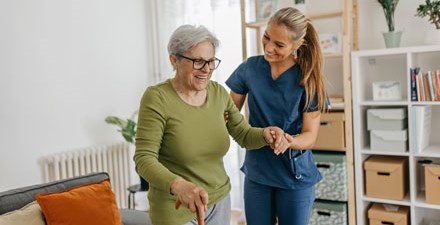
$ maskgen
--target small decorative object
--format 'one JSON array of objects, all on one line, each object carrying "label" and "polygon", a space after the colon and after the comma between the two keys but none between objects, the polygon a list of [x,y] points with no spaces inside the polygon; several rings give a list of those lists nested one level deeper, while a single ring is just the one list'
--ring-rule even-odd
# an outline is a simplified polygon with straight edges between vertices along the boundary
[{"label": "small decorative object", "polygon": [[425,43],[428,44],[440,44],[440,0],[425,0],[425,4],[420,4],[418,8],[417,7],[417,12],[416,16],[418,16],[422,18],[424,17],[428,17],[428,20],[434,25],[436,29],[429,30],[426,34],[425,37]]},{"label": "small decorative object", "polygon": [[373,82],[372,86],[373,98],[374,101],[386,101],[401,100],[401,87],[400,82],[396,81],[375,81],[377,82]]},{"label": "small decorative object", "polygon": [[388,32],[384,33],[383,34],[385,42],[386,47],[389,48],[400,47],[400,41],[402,33],[402,31],[395,31],[394,22],[394,15],[395,9],[399,1],[400,0],[377,0],[382,7],[384,12],[387,23],[388,28]]}]

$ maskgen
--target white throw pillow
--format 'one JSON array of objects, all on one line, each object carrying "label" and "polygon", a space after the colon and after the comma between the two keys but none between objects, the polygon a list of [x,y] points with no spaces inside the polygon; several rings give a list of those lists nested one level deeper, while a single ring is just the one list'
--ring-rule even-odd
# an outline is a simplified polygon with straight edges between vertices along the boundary
[{"label": "white throw pillow", "polygon": [[6,213],[7,214],[0,215],[0,225],[25,225],[23,224],[30,225],[45,225],[44,217],[42,213],[41,209],[39,205],[36,201],[33,201],[20,209]]}]

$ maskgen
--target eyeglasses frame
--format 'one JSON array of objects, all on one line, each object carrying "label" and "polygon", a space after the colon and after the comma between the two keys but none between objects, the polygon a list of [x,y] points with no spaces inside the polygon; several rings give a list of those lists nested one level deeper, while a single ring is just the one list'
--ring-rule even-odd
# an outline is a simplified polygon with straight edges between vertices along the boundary
[{"label": "eyeglasses frame", "polygon": [[[199,58],[196,59],[187,57],[183,55],[179,54],[176,55],[176,56],[189,60],[193,62],[193,69],[196,70],[203,70],[207,64],[210,71],[217,69],[221,62],[221,60],[215,57],[214,56],[214,60],[206,60]],[[204,65],[197,69],[195,66],[195,62],[198,61],[204,61]],[[212,70],[209,66],[211,62],[214,62],[214,67]],[[215,61],[218,61],[217,67]]]}]

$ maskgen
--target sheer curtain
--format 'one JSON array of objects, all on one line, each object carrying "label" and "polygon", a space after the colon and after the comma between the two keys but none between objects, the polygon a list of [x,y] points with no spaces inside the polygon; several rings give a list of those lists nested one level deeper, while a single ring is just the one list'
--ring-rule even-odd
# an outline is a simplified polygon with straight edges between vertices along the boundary
[{"label": "sheer curtain", "polygon": [[[221,64],[218,69],[214,72],[212,79],[220,83],[229,91],[224,82],[238,65],[242,62],[241,45],[240,0],[150,0],[147,12],[152,22],[150,37],[152,41],[151,62],[149,62],[149,67],[153,68],[153,81],[158,82],[174,76],[174,73],[170,64],[167,49],[167,43],[172,32],[179,26],[183,24],[203,25],[216,34],[220,41],[220,47],[215,55],[222,60]],[[226,169],[232,184],[231,199],[233,208],[241,209],[243,205],[242,200],[242,176],[239,170],[243,156],[245,150],[236,150],[240,148],[232,139],[230,149],[224,159]]]}]

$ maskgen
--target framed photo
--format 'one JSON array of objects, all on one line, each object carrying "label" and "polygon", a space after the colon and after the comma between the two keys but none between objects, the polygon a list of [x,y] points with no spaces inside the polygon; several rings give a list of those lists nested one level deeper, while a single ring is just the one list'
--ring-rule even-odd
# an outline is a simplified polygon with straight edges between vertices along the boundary
[{"label": "framed photo", "polygon": [[401,100],[401,85],[399,81],[377,81],[372,83],[373,100],[376,101],[386,101]]},{"label": "framed photo", "polygon": [[329,33],[321,33],[323,34],[319,34],[320,45],[323,53],[341,53],[342,51],[342,47],[341,42],[342,44],[342,38],[340,33],[333,34]]},{"label": "framed photo", "polygon": [[257,6],[256,14],[257,12],[256,19],[258,21],[267,20],[277,9],[278,0],[257,0],[256,3],[257,3],[256,8]]}]

